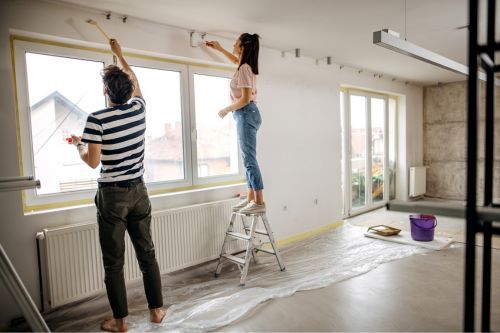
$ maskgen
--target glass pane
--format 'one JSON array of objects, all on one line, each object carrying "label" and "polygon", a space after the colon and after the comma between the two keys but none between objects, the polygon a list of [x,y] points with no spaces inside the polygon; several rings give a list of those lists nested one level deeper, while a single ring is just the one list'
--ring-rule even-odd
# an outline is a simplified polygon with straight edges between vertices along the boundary
[{"label": "glass pane", "polygon": [[345,136],[344,129],[344,111],[345,113],[344,104],[344,93],[340,91],[340,118],[341,140],[341,190],[342,196],[341,194],[342,202],[342,215],[345,215],[344,184],[345,172],[344,167],[345,169],[344,152],[345,139],[344,134]]},{"label": "glass pane", "polygon": [[96,188],[96,180],[99,176],[99,169],[93,169],[87,166],[80,158],[74,146],[68,144],[65,139],[71,134],[81,134],[89,113],[105,108],[105,101],[100,73],[103,68],[103,62],[76,59],[32,53],[26,53],[27,79],[30,105],[31,131],[33,146],[33,156],[35,176],[41,181],[41,188],[36,190],[38,195]]},{"label": "glass pane", "polygon": [[358,96],[350,95],[351,136],[351,192],[352,208],[358,208],[366,205],[366,201],[365,181],[366,173],[366,97]]},{"label": "glass pane", "polygon": [[397,143],[396,134],[396,100],[391,98],[389,101],[388,109],[389,113],[388,129],[389,141],[389,185],[389,196],[390,200],[394,200],[396,195],[395,184],[396,156],[396,141]]},{"label": "glass pane", "polygon": [[197,140],[198,177],[207,177],[234,174],[238,174],[238,152],[236,130],[236,126],[231,113],[221,120],[217,112],[230,104],[229,93],[229,85],[230,79],[222,77],[194,74],[195,114],[196,118]]},{"label": "glass pane", "polygon": [[385,117],[385,99],[373,98],[371,100],[371,135],[372,157],[372,202],[376,203],[384,200],[384,171],[385,149],[384,129]]},{"label": "glass pane", "polygon": [[138,79],[146,104],[146,132],[145,171],[144,178],[147,183],[179,180],[184,179],[183,133],[182,128],[181,83],[180,72],[175,71],[138,67],[132,67]]}]

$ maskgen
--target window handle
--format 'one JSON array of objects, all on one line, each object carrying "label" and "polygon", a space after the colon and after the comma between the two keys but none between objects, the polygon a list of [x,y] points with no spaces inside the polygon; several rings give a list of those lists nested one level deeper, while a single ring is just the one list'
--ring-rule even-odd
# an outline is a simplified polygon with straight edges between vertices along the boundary
[{"label": "window handle", "polygon": [[198,141],[197,140],[197,129],[195,128],[193,128],[191,132],[191,140],[194,142]]}]

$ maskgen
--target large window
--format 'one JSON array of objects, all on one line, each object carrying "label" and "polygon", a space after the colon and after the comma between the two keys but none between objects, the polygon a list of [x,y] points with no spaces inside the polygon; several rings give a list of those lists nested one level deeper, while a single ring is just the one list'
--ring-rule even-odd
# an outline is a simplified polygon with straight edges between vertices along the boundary
[{"label": "large window", "polygon": [[34,172],[37,178],[41,180],[43,185],[37,191],[38,195],[72,191],[95,187],[99,173],[85,165],[74,151],[74,147],[70,147],[65,139],[72,134],[81,133],[89,113],[105,107],[102,84],[99,74],[103,67],[103,62],[76,59],[28,52],[26,56],[26,69],[29,97],[29,108],[34,166]]},{"label": "large window", "polygon": [[220,119],[217,112],[231,103],[227,92],[229,89],[229,78],[206,75],[194,74],[195,115],[196,119],[196,123],[197,143],[196,147],[198,166],[196,175],[200,178],[238,173],[238,151],[235,121],[232,117],[232,113],[228,114],[224,119]]},{"label": "large window", "polygon": [[146,125],[145,181],[149,183],[184,179],[183,132],[182,128],[181,77],[180,72],[132,66],[137,77],[147,106]]},{"label": "large window", "polygon": [[[20,40],[14,40],[14,55],[18,101],[18,115],[20,131],[23,175],[33,175],[41,181],[41,189],[26,191],[25,210],[41,209],[79,203],[91,202],[99,175],[99,168],[93,170],[81,161],[75,148],[64,140],[71,134],[81,134],[89,113],[106,108],[107,104],[103,92],[101,70],[112,62],[111,54],[73,45],[64,46]],[[157,193],[203,184],[240,183],[243,178],[237,143],[235,124],[230,114],[224,119],[219,119],[218,111],[229,104],[229,81],[233,70],[193,66],[178,61],[172,62],[157,56],[129,55],[127,59],[137,76],[146,102],[145,179],[149,188]]]}]

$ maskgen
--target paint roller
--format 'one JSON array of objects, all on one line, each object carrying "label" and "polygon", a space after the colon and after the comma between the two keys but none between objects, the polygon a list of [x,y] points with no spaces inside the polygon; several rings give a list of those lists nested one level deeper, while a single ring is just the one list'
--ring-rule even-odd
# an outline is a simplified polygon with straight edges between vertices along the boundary
[{"label": "paint roller", "polygon": [[[102,34],[108,41],[108,43],[111,38],[108,35],[100,26],[97,21],[91,19],[87,19],[85,22],[89,24],[94,25]],[[115,65],[117,64],[117,60],[115,55],[113,55],[113,62]]]}]

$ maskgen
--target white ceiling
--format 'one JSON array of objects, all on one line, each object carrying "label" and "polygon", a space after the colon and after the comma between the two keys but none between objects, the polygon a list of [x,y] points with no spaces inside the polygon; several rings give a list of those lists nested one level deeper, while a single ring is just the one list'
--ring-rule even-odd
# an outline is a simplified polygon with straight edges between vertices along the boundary
[{"label": "white ceiling", "polygon": [[[290,50],[300,47],[302,55],[314,58],[323,58],[330,55],[335,63],[362,69],[421,84],[429,84],[462,80],[466,77],[430,65],[372,44],[372,33],[385,27],[400,32],[404,38],[405,24],[405,0],[209,0],[86,0],[85,6],[157,22],[233,38],[237,37],[241,32],[256,32],[262,37],[261,42],[265,46],[281,50]],[[406,35],[408,41],[465,64],[467,56],[467,29],[455,29],[467,24],[467,0],[406,0]],[[66,2],[81,5],[81,0],[62,0]],[[500,24],[496,24],[500,31]]]}]

